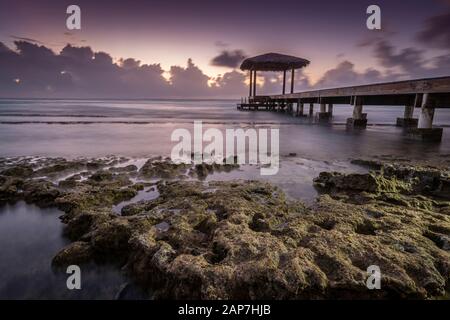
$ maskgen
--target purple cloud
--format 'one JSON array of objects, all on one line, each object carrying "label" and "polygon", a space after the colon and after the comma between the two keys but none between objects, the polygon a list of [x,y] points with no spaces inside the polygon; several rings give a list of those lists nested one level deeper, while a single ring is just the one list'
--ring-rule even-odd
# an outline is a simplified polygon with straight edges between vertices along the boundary
[{"label": "purple cloud", "polygon": [[418,41],[430,46],[443,49],[450,49],[450,11],[443,14],[434,16],[427,19],[425,23],[425,29],[418,33],[416,37]]},{"label": "purple cloud", "polygon": [[242,61],[243,60],[244,60],[246,56],[242,50],[238,50],[230,51],[225,50],[211,60],[211,65],[216,66],[222,67],[237,68]]}]

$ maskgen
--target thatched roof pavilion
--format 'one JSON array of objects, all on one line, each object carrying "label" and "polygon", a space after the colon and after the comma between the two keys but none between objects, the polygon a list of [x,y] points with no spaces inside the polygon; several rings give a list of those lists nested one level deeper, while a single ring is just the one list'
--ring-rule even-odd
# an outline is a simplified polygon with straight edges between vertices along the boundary
[{"label": "thatched roof pavilion", "polygon": [[306,66],[311,62],[307,60],[302,58],[286,55],[275,53],[269,53],[245,59],[242,63],[240,67],[241,70],[250,70],[250,96],[256,96],[256,71],[283,71],[283,88],[282,93],[285,94],[286,74],[286,70],[291,70],[291,94],[294,90],[294,78],[295,70]]}]

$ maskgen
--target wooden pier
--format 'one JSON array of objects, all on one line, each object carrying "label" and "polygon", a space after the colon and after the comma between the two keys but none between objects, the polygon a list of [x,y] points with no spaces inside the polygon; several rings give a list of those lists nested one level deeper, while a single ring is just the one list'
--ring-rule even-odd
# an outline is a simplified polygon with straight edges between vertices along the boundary
[{"label": "wooden pier", "polygon": [[[363,112],[363,105],[384,106],[404,106],[404,118],[397,118],[397,126],[405,127],[409,137],[416,139],[430,141],[440,141],[442,136],[442,128],[433,127],[434,112],[436,108],[450,108],[450,76],[443,77],[420,79],[364,85],[309,91],[293,93],[293,81],[291,85],[291,93],[277,95],[261,96],[255,95],[255,79],[251,85],[251,93],[253,85],[253,94],[236,106],[240,110],[260,110],[286,112],[296,116],[305,116],[314,117],[317,122],[328,122],[332,117],[334,105],[353,105],[353,116],[347,119],[347,128],[365,128],[368,120],[367,114]],[[414,107],[420,109],[419,119],[413,117]],[[317,103],[320,107],[319,111],[314,115],[314,107]],[[309,111],[305,114],[304,105],[309,105]],[[283,93],[285,84],[283,81]]]}]

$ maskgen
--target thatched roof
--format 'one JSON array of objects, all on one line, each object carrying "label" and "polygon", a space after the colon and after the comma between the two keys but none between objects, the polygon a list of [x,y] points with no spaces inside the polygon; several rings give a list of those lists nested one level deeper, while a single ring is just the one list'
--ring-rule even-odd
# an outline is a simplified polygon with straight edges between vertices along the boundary
[{"label": "thatched roof", "polygon": [[288,70],[293,68],[296,69],[301,68],[306,66],[311,62],[305,59],[292,56],[275,53],[269,53],[245,59],[242,63],[240,67],[241,70],[247,70],[270,71],[281,71]]}]

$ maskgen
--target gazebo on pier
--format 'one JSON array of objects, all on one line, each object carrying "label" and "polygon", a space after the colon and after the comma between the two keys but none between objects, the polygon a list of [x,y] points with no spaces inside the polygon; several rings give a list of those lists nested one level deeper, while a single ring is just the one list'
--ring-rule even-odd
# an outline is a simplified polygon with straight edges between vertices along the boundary
[{"label": "gazebo on pier", "polygon": [[283,71],[283,79],[282,94],[285,94],[286,88],[286,71],[291,69],[291,87],[290,93],[294,92],[295,69],[303,68],[311,62],[302,58],[286,55],[275,53],[269,53],[245,59],[239,68],[244,71],[249,69],[250,74],[249,97],[256,96],[256,71]]}]

